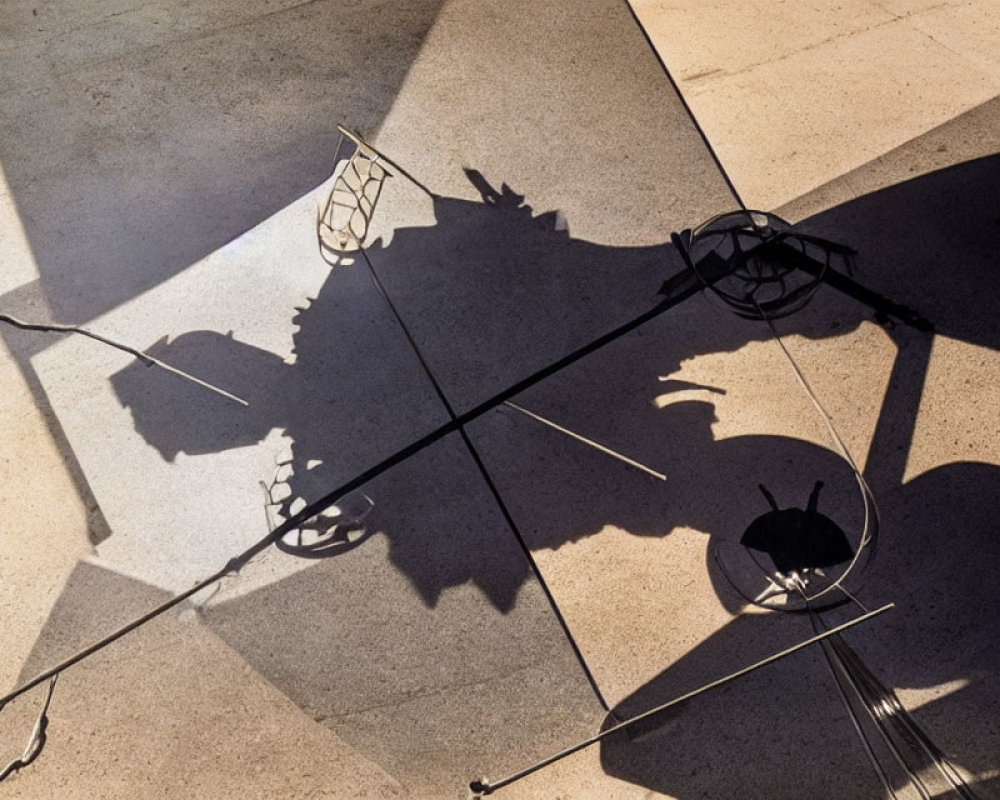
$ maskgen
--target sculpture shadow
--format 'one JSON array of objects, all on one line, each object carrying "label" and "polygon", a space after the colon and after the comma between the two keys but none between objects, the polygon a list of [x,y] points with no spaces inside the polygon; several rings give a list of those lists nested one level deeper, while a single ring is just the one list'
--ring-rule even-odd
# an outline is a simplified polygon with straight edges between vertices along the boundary
[{"label": "sculpture shadow", "polygon": [[[150,354],[192,374],[205,376],[251,403],[248,409],[135,363],[112,377],[113,388],[123,405],[130,407],[137,431],[169,461],[181,452],[194,455],[253,445],[278,428],[292,440],[292,455],[275,491],[279,513],[287,516],[448,421],[448,416],[389,309],[360,262],[334,268],[320,291],[295,313],[294,359],[290,361],[217,332],[197,330],[155,345]],[[431,368],[456,408],[503,388],[630,316],[654,294],[674,257],[669,246],[626,248],[608,247],[572,239],[553,214],[537,216],[507,187],[495,191],[481,176],[469,172],[485,199],[480,203],[444,197],[433,199],[437,225],[395,231],[391,246],[371,245],[369,254]],[[407,575],[426,603],[432,606],[445,588],[471,581],[482,588],[498,608],[509,611],[530,570],[523,556],[509,585],[499,586],[494,569],[469,559],[459,573],[427,562],[426,546],[402,531],[389,530],[391,561]],[[592,298],[573,311],[565,307],[569,296],[582,293]],[[429,280],[436,285],[429,295],[405,286],[408,275],[423,290]],[[525,355],[532,341],[539,342],[538,353]],[[370,524],[378,526],[378,497]],[[460,549],[440,556],[461,560]],[[450,372],[448,360],[463,367]]]},{"label": "sculpture shadow", "polygon": [[[865,577],[864,601],[873,605],[894,600],[897,610],[846,638],[884,683],[896,688],[920,725],[969,776],[976,796],[998,796],[995,774],[1000,743],[996,726],[1000,675],[1000,635],[983,610],[996,605],[995,576],[1000,565],[995,498],[1000,486],[1000,466],[956,460],[907,479],[904,475],[933,340],[898,328],[891,333],[899,349],[866,468],[883,515],[879,554]],[[719,691],[686,703],[631,732],[613,735],[602,745],[602,763],[608,773],[674,797],[853,797],[882,795],[818,652],[798,655]],[[1000,349],[1000,326],[990,301],[998,289],[997,213],[1000,157],[992,156],[935,172],[848,202],[801,223],[804,231],[848,240],[861,251],[867,286],[917,308],[935,323],[939,335],[995,350]],[[614,718],[620,719],[652,707],[812,633],[805,619],[785,616],[741,615],[615,706]]]},{"label": "sculpture shadow", "polygon": [[[784,504],[803,504],[817,476],[825,480],[824,506],[838,511],[842,524],[856,524],[860,511],[850,469],[829,450],[785,437],[747,437],[714,443],[711,406],[702,402],[676,404],[664,412],[651,401],[653,392],[693,389],[686,384],[659,380],[699,353],[735,351],[751,340],[769,338],[767,327],[711,312],[697,297],[515,398],[544,413],[554,398],[574,430],[593,431],[643,461],[682,464],[666,487],[530,420],[507,406],[485,413],[468,428],[530,548],[554,548],[614,524],[638,535],[664,537],[679,525],[733,538],[763,509],[756,485],[763,479]],[[120,401],[131,409],[137,431],[169,461],[180,451],[192,455],[251,445],[278,428],[294,442],[278,509],[287,517],[448,420],[401,329],[359,262],[333,269],[320,292],[295,314],[294,364],[217,332],[195,331],[153,347],[151,354],[193,374],[208,376],[251,402],[248,410],[134,363],[111,380]],[[391,244],[368,248],[372,263],[442,390],[459,414],[653,306],[664,278],[682,269],[673,246],[613,247],[573,239],[556,213],[536,214],[512,188],[493,188],[481,174],[468,171],[484,202],[434,197],[436,225],[395,230]],[[441,570],[427,561],[426,544],[402,531],[388,530],[391,562],[405,574],[429,606],[449,587],[471,582],[483,589],[497,608],[508,612],[531,569],[523,558],[510,585],[500,586],[492,569],[455,551],[440,556],[463,563],[463,570]],[[858,323],[840,305],[840,319],[803,317],[808,336]],[[378,498],[369,524],[378,526]]]},{"label": "sculpture shadow", "polygon": [[[541,413],[557,408],[560,423],[574,430],[599,432],[603,442],[647,463],[671,465],[671,481],[659,482],[501,406],[469,424],[469,433],[531,549],[556,548],[613,524],[635,534],[662,538],[681,525],[731,542],[766,508],[755,486],[763,481],[784,506],[803,505],[816,479],[824,479],[824,511],[846,528],[858,529],[861,510],[850,469],[828,449],[776,435],[714,440],[712,388],[664,382],[685,360],[702,353],[736,352],[748,342],[771,338],[766,326],[731,318],[695,298],[520,395],[516,402]],[[372,261],[445,393],[460,412],[653,304],[659,284],[682,267],[672,247],[616,248],[573,240],[556,215],[536,215],[511,188],[494,188],[470,171],[483,203],[436,197],[436,225],[396,231],[390,245],[370,247]],[[288,502],[309,501],[446,419],[417,362],[359,264],[334,270],[321,291],[299,315],[294,365],[210,332],[189,333],[191,348],[166,346],[154,354],[199,374],[232,377],[234,391],[246,390],[254,408],[250,417],[228,420],[191,396],[182,415],[146,382],[151,374],[133,366],[114,377],[115,390],[134,413],[137,430],[164,454],[207,452],[260,440],[276,427],[294,440]],[[828,769],[842,756],[854,776],[866,774],[844,724],[832,734],[825,721],[837,717],[836,698],[821,682],[822,664],[816,653],[787,662],[720,696],[737,699],[739,714],[723,702],[701,716],[702,735],[671,737],[672,754],[655,731],[647,739],[606,743],[601,758],[609,774],[680,797],[695,796],[736,778],[731,752],[745,752],[738,775],[752,785],[830,795]],[[898,359],[870,459],[888,528],[918,516],[904,543],[888,539],[883,550],[897,553],[920,541],[918,551],[949,581],[966,548],[980,547],[983,575],[995,565],[995,550],[987,547],[991,517],[976,502],[992,496],[996,470],[989,466],[953,464],[903,486],[902,471],[931,339],[899,328],[891,333],[905,358]],[[472,582],[500,612],[511,613],[531,573],[526,559],[497,518],[487,541],[456,521],[491,500],[465,481],[466,502],[446,491],[456,524],[426,524],[402,511],[380,517],[380,498],[369,522],[384,538],[388,558],[432,610],[446,591]],[[346,732],[351,711],[337,701],[299,688],[291,639],[276,646],[273,632],[237,630],[234,621],[263,602],[271,612],[282,601],[310,606],[310,625],[331,641],[362,598],[340,599],[339,611],[323,610],[329,587],[316,576],[335,567],[321,565],[214,611],[222,634],[289,695]],[[673,696],[727,663],[739,666],[804,632],[785,617],[741,616],[616,708],[620,717]],[[914,277],[932,269],[931,259],[912,259],[912,238],[886,240],[882,231],[854,230],[827,225],[864,251],[868,241],[896,255],[860,276],[877,290],[920,309],[945,332],[996,348],[1000,340],[990,315],[914,289]],[[825,339],[851,330],[872,313],[849,298],[824,290],[810,306],[783,324],[783,332]],[[969,659],[956,670],[932,661],[906,675],[882,672],[893,685],[925,687],[978,674],[996,675],[994,657],[974,634]],[[934,554],[938,528],[921,523],[924,499],[942,494],[951,499],[933,508],[966,510],[945,558]],[[877,585],[895,598],[912,595],[918,606],[905,625],[922,625],[928,594],[907,595],[910,578],[887,557]],[[957,743],[958,762],[977,770],[989,764],[989,737],[980,729]],[[998,162],[989,160],[925,179],[950,186],[993,178]],[[917,182],[862,201],[895,206],[914,193],[948,197]],[[977,613],[958,601],[948,604],[949,619],[973,631]],[[994,279],[981,267],[995,252],[965,249],[963,262],[981,278]],[[803,777],[785,766],[792,752],[826,766]],[[982,693],[964,691],[940,701],[963,710],[983,701]],[[652,400],[665,389],[684,390],[683,400],[660,409]],[[879,642],[886,665],[897,666],[901,654],[888,639]],[[741,603],[713,571],[720,594],[734,611]],[[692,740],[708,766],[688,769]],[[449,484],[448,467],[437,467],[435,492]],[[862,654],[881,667],[867,639]],[[797,717],[788,707],[820,710]],[[363,547],[349,557],[368,559]]]}]

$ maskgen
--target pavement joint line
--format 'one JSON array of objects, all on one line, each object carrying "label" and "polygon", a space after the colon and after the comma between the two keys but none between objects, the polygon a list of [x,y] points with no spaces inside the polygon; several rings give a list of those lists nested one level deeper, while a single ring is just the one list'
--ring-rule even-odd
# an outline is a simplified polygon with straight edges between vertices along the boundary
[{"label": "pavement joint line", "polygon": [[376,288],[391,312],[451,420],[457,425],[457,430],[481,477],[485,483],[508,527],[513,534],[535,578],[538,582],[591,688],[604,711],[609,711],[610,707],[571,630],[529,546],[483,460],[467,431],[465,424],[459,423],[455,410],[435,376],[398,310],[378,276],[373,263],[363,245],[358,241],[358,246]]},{"label": "pavement joint line", "polygon": [[694,113],[681,90],[679,85],[656,48],[650,35],[642,23],[634,8],[629,0],[620,0],[626,7],[633,20],[646,42],[647,46],[656,59],[674,91],[685,112],[701,139],[708,152],[731,194],[741,209],[747,210],[747,206],[727,171],[713,145]]}]

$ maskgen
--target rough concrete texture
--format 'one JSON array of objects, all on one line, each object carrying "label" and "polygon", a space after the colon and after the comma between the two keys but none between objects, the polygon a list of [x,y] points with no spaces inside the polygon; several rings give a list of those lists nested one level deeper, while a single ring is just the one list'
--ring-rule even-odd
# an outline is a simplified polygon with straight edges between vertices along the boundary
[{"label": "rough concrete texture", "polygon": [[741,5],[738,11],[725,2],[634,0],[632,5],[746,203],[753,208],[772,209],[814,189],[994,97],[1000,90],[1000,10],[994,2],[963,0],[921,0],[893,2],[882,0],[823,0],[805,5],[793,2],[754,2]]},{"label": "rough concrete texture", "polygon": [[[1000,486],[1000,333],[996,318],[1000,105],[996,11],[985,2],[776,3],[735,19],[725,5],[587,2],[212,2],[194,7],[167,0],[141,6],[7,3],[0,13],[3,125],[0,129],[0,313],[78,323],[127,342],[250,400],[248,410],[89,340],[1,329],[0,480],[4,687],[11,687],[211,573],[286,515],[504,388],[652,306],[663,281],[683,266],[668,235],[736,205],[708,144],[743,198],[859,250],[856,279],[933,319],[934,335],[875,322],[871,309],[828,288],[776,328],[874,490],[882,512],[878,557],[860,585],[861,602],[898,608],[846,637],[985,798],[998,795],[1000,664],[992,587],[1000,561],[992,502]],[[816,479],[825,481],[819,507],[855,538],[865,516],[855,480],[770,331],[702,293],[500,405],[383,472],[337,504],[362,518],[334,556],[311,560],[272,548],[220,583],[64,673],[54,693],[47,746],[37,761],[0,785],[0,797],[465,797],[470,779],[507,775],[598,730],[811,635],[808,619],[748,607],[722,574],[745,527],[768,508],[756,485],[765,484],[782,507],[803,507]],[[819,651],[810,649],[499,790],[510,798],[882,797]],[[328,190],[338,121],[360,130],[417,182],[392,167],[368,238],[371,262],[445,396],[440,399],[360,258],[330,269],[315,248],[315,212]],[[20,753],[42,697],[39,687],[0,713],[0,765]],[[630,465],[527,414],[526,410],[634,461]]]}]

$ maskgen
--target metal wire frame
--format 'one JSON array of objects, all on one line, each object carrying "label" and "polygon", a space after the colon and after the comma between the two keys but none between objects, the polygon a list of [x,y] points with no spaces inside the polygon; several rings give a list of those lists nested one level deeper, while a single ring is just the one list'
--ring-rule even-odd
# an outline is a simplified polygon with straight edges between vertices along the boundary
[{"label": "metal wire frame", "polygon": [[354,144],[354,150],[348,158],[339,162],[335,168],[332,188],[317,220],[317,234],[321,252],[328,261],[339,259],[340,254],[354,252],[361,248],[366,238],[385,179],[393,174],[382,164],[386,161],[382,155],[355,133],[338,124],[339,139],[335,153],[339,153],[345,138]]}]

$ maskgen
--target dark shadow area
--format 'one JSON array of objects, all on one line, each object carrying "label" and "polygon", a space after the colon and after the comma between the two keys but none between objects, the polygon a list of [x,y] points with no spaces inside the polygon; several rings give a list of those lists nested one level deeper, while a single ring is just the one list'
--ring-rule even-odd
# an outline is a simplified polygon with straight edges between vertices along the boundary
[{"label": "dark shadow area", "polygon": [[[1000,466],[955,461],[903,482],[903,474],[931,346],[920,334],[897,328],[892,335],[900,349],[866,469],[883,512],[879,555],[866,576],[865,603],[897,602],[897,610],[849,636],[853,646],[883,682],[900,689],[906,704],[906,689],[943,687],[936,698],[911,710],[916,720],[949,757],[974,776],[998,769],[1000,637],[986,610],[996,605],[995,578],[1000,562],[995,499],[1000,488]],[[877,783],[865,790],[842,781],[845,773],[830,757],[854,759],[864,773],[864,755],[840,707],[816,705],[812,687],[825,681],[824,696],[833,697],[833,684],[818,654],[794,658],[722,693],[684,705],[657,726],[607,741],[601,759],[610,774],[677,797],[851,797],[880,795]],[[940,335],[1000,350],[1000,326],[992,300],[997,294],[1000,157],[994,156],[947,169],[859,198],[801,223],[808,232],[848,241],[861,251],[862,280],[872,288],[919,309],[934,322]],[[618,705],[614,711],[619,718],[653,707],[733,667],[752,662],[765,641],[769,650],[811,633],[803,619],[742,615]],[[978,797],[998,796],[998,781],[971,782]],[[786,322],[793,329],[826,301],[822,293],[803,315]]]},{"label": "dark shadow area", "polygon": [[314,188],[329,174],[338,121],[368,133],[378,129],[438,13],[442,0],[424,0],[403,4],[383,0],[231,3],[214,0],[194,6],[167,3],[122,11],[97,4],[68,7],[22,2],[4,5],[5,33],[18,43],[0,57],[9,86],[0,99],[0,114],[7,121],[0,133],[0,161],[41,273],[40,286],[55,319],[73,323],[87,321],[171,277]]},{"label": "dark shadow area", "polygon": [[[81,560],[67,577],[64,591],[53,607],[47,622],[47,635],[39,638],[25,662],[20,674],[19,685],[56,663],[75,654],[112,630],[124,625],[170,597],[167,592]],[[150,626],[153,631],[161,630],[165,622],[161,619]],[[61,675],[61,685],[67,682]]]},{"label": "dark shadow area", "polygon": [[[122,403],[131,409],[137,430],[170,462],[181,452],[192,456],[259,444],[272,430],[281,429],[293,440],[291,453],[277,458],[272,473],[258,476],[273,498],[272,513],[290,515],[448,420],[397,325],[361,268],[336,269],[316,297],[305,301],[294,317],[299,329],[295,337],[294,363],[288,363],[272,353],[213,331],[195,331],[153,345],[149,353],[190,374],[202,376],[250,402],[247,408],[164,371],[135,362],[111,377],[112,384]],[[267,495],[261,491],[260,502],[264,509]],[[428,587],[430,603],[437,591]]]},{"label": "dark shadow area", "polygon": [[[150,354],[192,374],[201,376],[250,401],[248,409],[136,362],[111,379],[120,401],[132,410],[137,431],[169,461],[180,452],[195,455],[255,444],[278,428],[293,440],[291,461],[274,490],[287,516],[448,420],[400,330],[359,258],[354,264],[335,267],[318,295],[295,313],[294,364],[215,331],[194,331],[152,347]],[[494,190],[479,177],[484,203],[436,197],[437,225],[396,231],[390,246],[373,245],[368,252],[379,273],[400,282],[408,274],[422,286],[432,276],[436,284],[429,306],[411,307],[412,294],[391,292],[436,371],[435,354],[454,354],[468,363],[445,390],[477,397],[507,387],[499,381],[519,379],[629,317],[624,307],[649,308],[674,257],[670,247],[615,248],[574,240],[556,225],[556,214],[535,215],[510,189]],[[427,543],[389,527],[391,561],[408,576],[429,606],[434,604],[443,589],[470,581],[481,587],[500,610],[509,611],[527,574],[526,564],[519,567],[513,583],[499,582],[495,570],[476,558],[458,560],[454,549],[440,550],[441,563],[428,558]],[[526,355],[533,339],[539,352]]]},{"label": "dark shadow area", "polygon": [[663,278],[681,267],[672,246],[613,247],[573,238],[568,223],[557,210],[535,215],[529,201],[505,184],[494,188],[480,172],[466,168],[466,176],[482,197],[482,204],[441,196],[434,196],[435,228],[406,228],[395,231],[390,246],[369,250],[380,278],[454,409],[461,413],[653,306]]},{"label": "dark shadow area", "polygon": [[[554,432],[504,406],[469,427],[515,516],[520,520],[532,549],[552,549],[599,532],[604,525],[615,525],[635,535],[665,537],[677,527],[690,527],[736,544],[749,524],[769,509],[757,486],[763,481],[784,506],[803,506],[816,480],[824,480],[824,505],[844,529],[860,530],[863,510],[849,466],[832,451],[797,439],[774,436],[739,436],[716,442],[711,427],[716,418],[712,403],[688,398],[660,409],[638,393],[656,389],[656,368],[649,369],[657,355],[665,351],[667,321],[647,325],[642,336],[622,344],[618,369],[580,369],[575,378],[592,378],[594,382],[555,379],[573,400],[550,403],[552,385],[524,393],[523,405],[585,434],[667,475],[663,482],[562,434]],[[568,405],[582,402],[589,410],[576,416]],[[643,375],[646,381],[628,380]]]},{"label": "dark shadow area", "polygon": [[[715,441],[710,391],[660,380],[700,353],[735,352],[748,342],[771,338],[765,325],[737,319],[697,297],[519,396],[517,403],[669,474],[664,483],[500,406],[468,427],[530,547],[552,549],[613,524],[637,535],[664,537],[681,525],[733,543],[768,507],[756,486],[765,483],[782,508],[804,505],[817,480],[823,480],[823,513],[850,534],[860,528],[862,508],[851,470],[828,449],[781,436],[745,436]],[[436,198],[436,226],[397,230],[389,246],[372,246],[370,256],[449,397],[461,408],[480,400],[653,304],[660,284],[680,267],[672,247],[614,248],[573,240],[552,215],[536,216],[513,190],[486,186],[482,203]],[[977,772],[995,767],[996,715],[983,711],[997,697],[997,637],[981,620],[998,562],[992,501],[1000,468],[954,463],[902,484],[905,463],[930,350],[930,336],[898,326],[889,331],[899,351],[867,466],[883,511],[882,556],[868,578],[866,599],[899,601],[896,616],[850,638],[887,684],[905,688],[968,680],[970,685],[916,710],[915,716],[960,765]],[[255,409],[243,420],[181,394],[186,387],[150,389],[150,372],[134,366],[114,377],[115,389],[135,414],[137,430],[164,454],[215,450],[254,442],[280,427],[294,440],[289,499],[309,500],[417,436],[396,421],[404,409],[425,408],[422,425],[441,417],[425,381],[358,263],[336,268],[317,298],[299,317],[293,366],[211,332],[196,332],[154,354],[250,394]],[[837,784],[837,774],[868,774],[818,653],[796,657],[707,701],[678,710],[669,730],[606,742],[601,758],[609,774],[678,797],[729,796],[869,796],[876,785]],[[804,224],[804,228],[860,249],[858,281],[929,316],[942,334],[1000,348],[1000,329],[986,300],[996,292],[994,237],[995,206],[964,207],[958,198],[995,193],[1000,160],[992,158],[946,170],[856,201]],[[404,463],[365,488],[376,504],[370,523],[386,536],[388,557],[432,609],[446,590],[472,582],[503,612],[510,612],[531,571],[505,531],[487,542],[483,527],[467,523],[468,499],[483,492],[457,452],[447,474]],[[376,707],[331,696],[353,682],[322,680],[303,688],[299,650],[336,649],[345,660],[383,640],[372,625],[339,618],[322,575],[345,568],[336,558],[209,613],[224,636],[271,680],[350,739]],[[800,616],[740,616],[617,707],[617,715],[633,714],[810,634]],[[808,307],[781,323],[781,332],[817,338],[837,337],[871,316],[870,308],[823,288]],[[299,643],[302,626],[249,631],[237,624],[256,603],[296,615],[313,594],[318,608],[301,614],[317,631]],[[383,623],[403,632],[388,662],[400,667],[423,634],[386,611]],[[372,722],[370,748],[394,764],[404,745],[388,739],[384,720]],[[364,574],[375,580],[392,580],[369,543],[344,558],[372,560]],[[734,611],[741,603],[710,565],[720,597]],[[431,726],[429,706],[406,723]],[[387,488],[404,473],[415,488]],[[360,641],[336,640],[346,630]]]},{"label": "dark shadow area", "polygon": [[[54,692],[46,747],[36,763],[6,781],[2,797],[145,797],[176,798],[225,796],[242,798],[319,797],[329,794],[331,783],[351,783],[348,792],[362,796],[373,783],[380,788],[373,795],[392,798],[413,796],[396,790],[390,777],[323,730],[248,668],[244,660],[205,626],[191,607],[160,616],[115,645],[97,653],[63,673]],[[70,573],[21,674],[26,679],[164,601],[170,594],[94,564],[80,563]],[[0,716],[0,737],[5,749],[23,746],[45,692],[39,687],[10,704]],[[87,774],[81,774],[79,763],[95,765]],[[202,758],[210,765],[199,778]]]},{"label": "dark shadow area", "polygon": [[[208,625],[265,677],[305,711],[421,796],[449,795],[448,787],[460,787],[487,764],[514,769],[520,757],[540,757],[566,737],[581,737],[599,721],[600,708],[537,582],[529,581],[529,564],[483,484],[458,434],[451,435],[370,482],[364,489],[377,503],[366,521],[377,533],[365,545],[238,599],[207,607],[203,616]],[[408,578],[420,587],[453,588],[430,603],[415,602]],[[386,569],[386,550],[397,569]],[[472,575],[477,587],[466,585]]]},{"label": "dark shadow area", "polygon": [[[601,762],[607,773],[674,798],[741,798],[881,798],[883,790],[856,740],[819,650],[807,650],[771,665],[607,738],[601,745]],[[669,668],[669,675],[650,683],[613,709],[616,716],[648,709],[682,691],[695,688],[726,673],[725,665],[734,662],[733,641],[741,650],[737,660],[748,664],[812,633],[805,618],[742,616]]]}]

